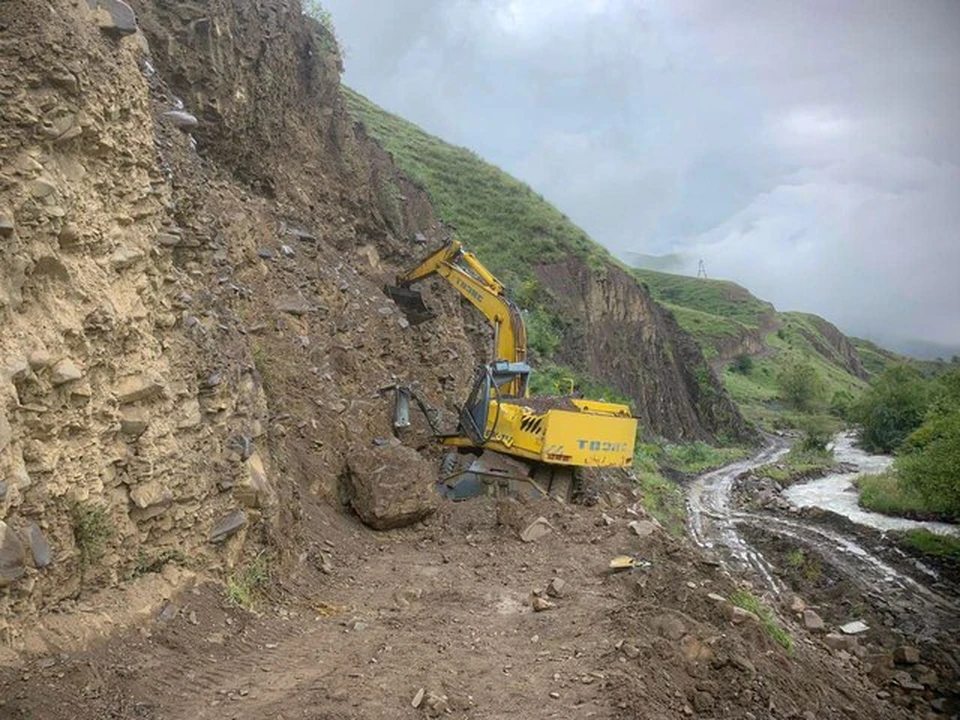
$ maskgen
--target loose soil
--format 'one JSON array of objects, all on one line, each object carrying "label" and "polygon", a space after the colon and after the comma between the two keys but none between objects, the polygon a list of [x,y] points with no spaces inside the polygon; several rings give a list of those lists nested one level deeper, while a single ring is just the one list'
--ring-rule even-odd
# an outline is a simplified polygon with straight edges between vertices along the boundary
[{"label": "loose soil", "polygon": [[[219,718],[413,718],[434,713],[469,718],[543,718],[790,717],[809,711],[819,717],[896,717],[895,708],[874,698],[875,688],[817,647],[801,641],[792,656],[773,643],[757,624],[730,625],[721,604],[707,594],[729,595],[735,584],[712,562],[662,531],[641,539],[627,525],[637,514],[631,506],[582,508],[543,500],[527,509],[550,520],[553,532],[534,543],[522,543],[506,526],[498,525],[496,501],[482,499],[443,506],[436,516],[414,528],[375,534],[335,508],[316,503],[307,507],[305,550],[289,577],[275,577],[255,614],[230,605],[218,583],[201,582],[181,595],[144,626],[72,654],[49,654],[0,671],[0,717],[54,720]],[[560,597],[548,597],[555,607],[541,613],[531,610],[531,591],[544,589],[554,577],[566,582]],[[643,557],[650,567],[610,575],[608,561],[622,552]],[[426,698],[416,710],[410,703],[422,687]]]}]

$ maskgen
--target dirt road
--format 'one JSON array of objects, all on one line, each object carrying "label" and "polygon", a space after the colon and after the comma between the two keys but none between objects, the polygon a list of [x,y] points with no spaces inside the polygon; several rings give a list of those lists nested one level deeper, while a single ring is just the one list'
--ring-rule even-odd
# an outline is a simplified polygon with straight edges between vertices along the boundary
[{"label": "dirt road", "polygon": [[[549,520],[552,532],[534,543],[521,543],[510,528],[498,524],[496,502],[480,500],[446,506],[426,524],[401,531],[374,534],[340,511],[317,504],[306,509],[309,535],[291,573],[279,574],[254,615],[229,604],[221,585],[206,582],[186,591],[147,624],[77,653],[52,653],[0,671],[0,717],[52,720],[309,719],[460,717],[465,718],[719,718],[800,717],[869,719],[905,717],[905,709],[876,697],[876,687],[851,665],[852,659],[835,655],[784,619],[795,639],[791,654],[775,643],[756,621],[731,623],[728,598],[739,585],[721,566],[650,523],[632,497],[613,495],[592,508],[545,502],[526,509]],[[644,569],[610,575],[608,559],[622,552],[645,559]],[[531,606],[531,592],[544,590],[553,580],[554,594],[542,596],[553,607],[538,613]],[[904,697],[908,707],[926,707],[926,696]]]}]

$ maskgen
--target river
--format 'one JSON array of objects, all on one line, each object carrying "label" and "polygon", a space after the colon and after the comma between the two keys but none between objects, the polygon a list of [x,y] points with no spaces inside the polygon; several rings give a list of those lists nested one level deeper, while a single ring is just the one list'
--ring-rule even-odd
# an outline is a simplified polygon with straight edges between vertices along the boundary
[{"label": "river", "polygon": [[842,515],[856,523],[884,531],[900,531],[916,529],[925,529],[935,533],[960,536],[960,527],[945,523],[918,521],[885,515],[865,510],[858,506],[859,493],[852,483],[859,475],[884,472],[892,465],[891,456],[871,455],[855,446],[855,436],[850,432],[837,435],[832,446],[837,460],[856,466],[856,472],[832,474],[816,480],[791,486],[782,493],[783,497],[796,507],[816,507]]}]

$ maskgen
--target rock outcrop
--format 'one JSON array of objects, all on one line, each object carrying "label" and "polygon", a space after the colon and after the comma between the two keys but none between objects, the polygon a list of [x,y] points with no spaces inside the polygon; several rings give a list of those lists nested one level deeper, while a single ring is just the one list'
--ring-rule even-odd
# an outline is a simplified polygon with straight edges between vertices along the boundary
[{"label": "rock outcrop", "polygon": [[[268,541],[280,564],[296,544],[300,488],[336,504],[348,446],[391,435],[390,406],[375,390],[401,375],[441,402],[465,394],[475,358],[455,299],[444,293],[431,300],[450,314],[440,333],[410,327],[381,289],[383,280],[445,234],[425,200],[345,115],[339,93],[339,58],[294,0],[206,4],[54,0],[50,4],[14,0],[3,7],[4,45],[0,53],[0,285],[0,530],[0,625],[6,645],[18,648],[33,617],[135,577],[159,558],[180,558],[192,567],[224,572]],[[403,203],[381,192],[386,179],[405,193]]]},{"label": "rock outcrop", "polygon": [[680,329],[672,315],[657,304],[639,282],[612,265],[597,271],[575,257],[563,262],[539,266],[536,270],[539,281],[552,295],[568,326],[556,355],[561,362],[583,370],[622,394],[635,400],[636,411],[641,419],[641,432],[673,439],[711,439],[719,435],[748,439],[751,432],[692,338]]}]

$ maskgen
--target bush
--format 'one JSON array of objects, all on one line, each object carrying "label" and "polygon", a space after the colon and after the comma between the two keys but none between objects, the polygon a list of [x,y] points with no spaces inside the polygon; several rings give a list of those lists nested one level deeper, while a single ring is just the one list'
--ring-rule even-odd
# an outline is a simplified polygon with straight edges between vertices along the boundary
[{"label": "bush", "polygon": [[898,473],[905,487],[915,491],[928,502],[939,506],[956,517],[960,518],[960,407],[941,416],[933,416],[911,436],[906,453],[897,459],[896,465]]},{"label": "bush", "polygon": [[847,420],[851,418],[852,409],[855,402],[855,398],[851,393],[844,390],[837,390],[834,394],[829,404],[828,409],[829,414],[840,419]]},{"label": "bush", "polygon": [[731,367],[736,372],[742,375],[747,375],[752,371],[754,364],[753,358],[746,354],[739,354],[734,360]]},{"label": "bush", "polygon": [[819,404],[825,391],[825,384],[817,371],[811,364],[804,362],[795,362],[782,370],[777,379],[782,399],[793,409],[803,412],[810,412]]},{"label": "bush", "polygon": [[915,370],[906,366],[895,366],[876,378],[854,407],[852,417],[860,426],[860,442],[867,451],[889,453],[899,448],[909,434],[921,425],[931,400],[931,384]]}]

